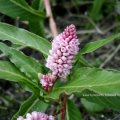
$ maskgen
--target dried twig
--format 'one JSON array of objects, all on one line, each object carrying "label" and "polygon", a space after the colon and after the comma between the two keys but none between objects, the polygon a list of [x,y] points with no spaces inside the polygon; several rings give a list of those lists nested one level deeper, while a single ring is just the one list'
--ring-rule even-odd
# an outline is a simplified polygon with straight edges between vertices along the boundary
[{"label": "dried twig", "polygon": [[109,57],[105,60],[103,64],[100,65],[100,68],[104,67],[114,56],[119,50],[120,48],[120,43],[117,47]]},{"label": "dried twig", "polygon": [[[95,29],[90,29],[92,30],[80,30],[76,33],[79,34],[89,34],[96,33],[101,34],[101,32],[99,32],[99,31]],[[110,27],[105,29],[105,30],[102,31],[102,35],[106,34],[108,32],[116,27],[119,27],[120,25],[120,23],[116,23],[110,26]]]},{"label": "dried twig", "polygon": [[53,35],[54,38],[57,34],[58,34],[56,24],[54,19],[53,16],[50,4],[50,1],[48,0],[44,0],[45,7],[48,19],[49,19],[49,24],[51,31]]},{"label": "dried twig", "polygon": [[98,32],[94,29],[90,29],[92,30],[81,30],[77,31],[77,34],[90,34]]},{"label": "dried twig", "polygon": [[[74,17],[87,19],[93,26],[95,29],[95,30],[93,28],[92,32],[94,33],[96,30],[96,32],[100,34],[104,34],[104,32],[97,26],[99,25],[96,25],[94,21],[89,17],[85,15],[76,15],[72,14],[68,17]],[[91,30],[90,29],[90,31],[91,31]],[[93,30],[94,30],[94,31],[93,32]]]}]

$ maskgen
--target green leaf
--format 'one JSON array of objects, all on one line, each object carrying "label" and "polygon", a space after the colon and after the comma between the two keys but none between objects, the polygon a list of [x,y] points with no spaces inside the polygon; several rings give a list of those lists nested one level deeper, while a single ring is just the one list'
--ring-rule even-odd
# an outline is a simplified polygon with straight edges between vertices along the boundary
[{"label": "green leaf", "polygon": [[[17,19],[15,18],[20,18],[22,20],[28,20],[29,22],[30,31],[32,31],[32,32],[41,36],[44,37],[43,19],[40,19],[45,17],[43,10],[44,9],[35,10],[33,6],[31,8],[25,0],[0,0],[0,12],[5,14],[11,17]],[[39,6],[39,2],[38,5],[36,1],[35,4]],[[9,8],[9,12],[8,10]]]},{"label": "green leaf", "polygon": [[95,93],[95,92],[87,90],[88,91],[84,91],[82,94],[78,94],[76,95],[81,97],[79,98],[84,98],[88,101],[99,105],[105,108],[111,108],[115,110],[118,110],[119,112],[120,108],[120,93],[106,94],[101,95],[100,93],[100,95]]},{"label": "green leaf", "polygon": [[22,73],[12,64],[10,62],[4,61],[0,61],[0,78],[3,79],[15,82],[18,82],[27,87],[32,91],[36,93],[37,92],[39,92],[39,89],[37,85],[32,82]]},{"label": "green leaf", "polygon": [[76,71],[72,74],[71,75],[71,80],[68,80],[67,83],[59,87],[52,89],[54,90],[45,97],[47,97],[53,99],[58,99],[60,94],[64,92],[67,94],[76,93],[82,93],[82,91],[87,90],[94,91],[96,93],[101,94],[105,94],[109,93],[112,94],[116,93],[114,94],[120,93],[120,72],[110,71],[105,70],[101,69],[85,67],[83,67],[76,69]]},{"label": "green leaf", "polygon": [[34,20],[37,20],[45,17],[44,13],[36,10],[29,6],[25,0],[0,0],[0,12],[13,18],[17,18],[18,17],[23,20],[32,20],[30,19]]},{"label": "green leaf", "polygon": [[49,105],[39,100],[36,95],[33,94],[33,95],[29,97],[26,101],[23,102],[18,111],[12,118],[12,120],[16,120],[18,116],[24,116],[26,113],[36,111],[41,112],[45,112],[45,111],[48,106]]},{"label": "green leaf", "polygon": [[30,112],[37,111],[41,112],[45,112],[48,106],[48,104],[44,102],[39,99],[37,99],[34,104],[34,106],[28,111]]},{"label": "green leaf", "polygon": [[84,47],[80,52],[79,54],[84,54],[92,52],[101,47],[109,43],[109,42],[113,42],[111,41],[115,40],[120,37],[120,33],[113,35],[109,37],[98,41],[87,43]]},{"label": "green leaf", "polygon": [[[78,55],[77,55],[75,59],[75,64],[74,62],[71,72],[72,75],[76,70],[77,68],[84,67],[92,67],[92,65],[87,62],[89,61],[85,60],[85,58],[80,54]],[[72,76],[69,75],[67,78],[68,79],[70,79]]]},{"label": "green leaf", "polygon": [[23,29],[18,28],[11,25],[0,22],[0,39],[3,40],[8,40],[14,43],[15,44],[27,46],[35,49],[40,51],[41,52],[45,55],[48,55],[49,53],[49,51],[51,47],[49,41],[48,41],[45,39],[41,37],[27,31]]},{"label": "green leaf", "polygon": [[35,95],[33,95],[24,102],[22,104],[20,107],[19,111],[12,117],[12,120],[16,120],[18,116],[22,116],[26,114],[28,110],[32,107],[37,98]]},{"label": "green leaf", "polygon": [[[91,99],[91,96],[88,100],[95,103],[105,107],[106,108],[111,108],[118,111],[120,110],[120,96],[119,96],[115,95],[117,96],[112,96],[112,93],[111,96],[93,96]],[[119,95],[120,95],[120,93],[118,94]],[[113,93],[113,95],[114,95],[114,94]]]},{"label": "green leaf", "polygon": [[[44,29],[44,25],[42,20],[40,21],[38,20],[34,21],[30,20],[29,22],[29,26],[30,30],[31,31],[36,34],[42,36],[40,37],[45,37]],[[37,29],[36,30],[36,28],[37,28]]]},{"label": "green leaf", "polygon": [[79,53],[76,57],[75,59],[76,61],[73,66],[74,67],[78,68],[79,67],[92,67],[92,65],[90,65],[86,59]]},{"label": "green leaf", "polygon": [[30,97],[24,102],[23,103],[20,107],[19,111],[12,117],[12,120],[16,120],[18,116],[22,116],[26,114],[28,112],[26,111],[30,111],[29,110],[33,105],[37,98],[35,95],[33,95]]},{"label": "green leaf", "polygon": [[39,9],[39,5],[41,0],[33,0],[32,2],[32,6],[31,4],[32,8],[33,8],[37,10]]},{"label": "green leaf", "polygon": [[72,101],[68,100],[67,102],[66,115],[66,120],[82,120],[81,115],[79,110],[76,106]]},{"label": "green leaf", "polygon": [[[29,23],[30,30],[34,33],[41,36],[41,37],[45,37],[44,26],[44,21],[42,20],[35,20],[37,21],[30,20]],[[31,7],[39,11],[44,11],[44,1],[42,0],[33,0],[32,3]],[[37,28],[37,29],[36,30],[36,28]]]},{"label": "green leaf", "polygon": [[103,10],[101,9],[103,4],[105,1],[106,0],[94,0],[93,4],[92,9],[90,12],[90,16],[92,19],[93,20],[99,20],[97,19],[101,16],[100,12]]},{"label": "green leaf", "polygon": [[104,110],[104,106],[93,102],[91,102],[86,99],[82,98],[81,101],[81,102],[86,109],[90,112],[99,112]]},{"label": "green leaf", "polygon": [[7,79],[14,82],[18,82],[23,80],[24,81],[28,79],[23,75],[25,74],[23,74],[12,64],[6,61],[0,61],[0,78],[5,79]]},{"label": "green leaf", "polygon": [[11,62],[15,64],[18,69],[20,69],[20,71],[24,73],[30,78],[33,80],[38,80],[38,73],[43,73],[43,66],[34,59],[30,57],[25,55],[21,52],[16,50],[17,49],[10,48],[6,45],[2,43],[0,43],[0,50],[2,50],[5,55],[7,55]]},{"label": "green leaf", "polygon": [[31,5],[34,9],[39,10],[44,10],[44,0],[33,0],[32,3],[32,5]]}]

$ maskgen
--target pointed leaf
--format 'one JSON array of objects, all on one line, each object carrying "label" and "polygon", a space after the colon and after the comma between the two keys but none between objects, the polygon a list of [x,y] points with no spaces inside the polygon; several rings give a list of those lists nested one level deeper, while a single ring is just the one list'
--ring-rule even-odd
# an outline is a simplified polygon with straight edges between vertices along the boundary
[{"label": "pointed leaf", "polygon": [[54,90],[45,97],[48,97],[52,99],[58,99],[60,94],[63,92],[65,92],[67,94],[76,93],[74,92],[81,93],[83,92],[81,91],[88,90],[96,92],[94,93],[103,94],[109,93],[111,94],[116,93],[114,94],[120,93],[120,72],[110,71],[105,70],[101,69],[85,67],[83,67],[76,69],[76,71],[71,76],[71,80],[67,80],[69,81],[65,84],[59,87],[52,89]]},{"label": "pointed leaf", "polygon": [[102,0],[94,0],[93,4],[92,9],[90,12],[90,17],[93,18],[91,19],[95,21],[100,19],[98,18],[101,16],[102,8],[101,10],[103,3],[106,1]]},{"label": "pointed leaf", "polygon": [[28,79],[24,76],[25,75],[21,73],[14,65],[9,62],[5,61],[0,61],[0,78],[7,79],[11,81],[18,82],[24,80],[24,81]]},{"label": "pointed leaf", "polygon": [[92,67],[92,65],[90,65],[86,59],[80,54],[78,54],[75,59],[76,62],[74,63],[73,68],[76,67],[76,68],[81,67]]},{"label": "pointed leaf", "polygon": [[82,120],[80,112],[76,105],[71,101],[69,99],[67,102],[66,115],[66,120]]},{"label": "pointed leaf", "polygon": [[86,99],[82,98],[81,101],[81,102],[86,109],[87,111],[92,112],[99,112],[104,110],[104,106],[98,104],[93,102],[91,102]]},{"label": "pointed leaf", "polygon": [[45,112],[45,111],[48,106],[49,105],[43,102],[39,100],[41,99],[38,99],[36,95],[34,93],[33,95],[29,97],[26,101],[24,101],[20,107],[20,108],[16,114],[12,117],[12,120],[16,120],[18,116],[22,116],[29,112],[37,111],[41,112]]},{"label": "pointed leaf", "polygon": [[33,0],[32,3],[32,5],[31,6],[35,9],[40,10],[44,10],[44,0]]},{"label": "pointed leaf", "polygon": [[0,61],[0,78],[2,79],[9,80],[14,82],[18,82],[27,87],[32,91],[35,92],[39,92],[39,89],[37,85],[32,82],[25,76],[23,76],[25,75],[21,73],[14,65],[9,62],[5,61]]},{"label": "pointed leaf", "polygon": [[49,41],[48,41],[45,39],[41,37],[27,31],[23,29],[18,28],[8,24],[2,23],[0,21],[0,39],[3,40],[8,40],[14,43],[15,44],[27,46],[35,49],[41,52],[46,55],[50,54],[49,53],[50,47],[51,49],[50,45]]},{"label": "pointed leaf", "polygon": [[27,112],[32,106],[33,105],[37,98],[35,95],[33,95],[30,97],[25,101],[23,103],[20,107],[19,111],[12,117],[12,120],[16,120],[18,116],[22,116],[26,114]]},{"label": "pointed leaf", "polygon": [[[45,37],[44,28],[44,24],[42,20],[41,21],[39,20],[35,21],[31,20],[29,21],[29,25],[30,31],[31,31],[36,34],[42,36],[40,37]],[[37,29],[36,30],[36,28],[37,28]]]},{"label": "pointed leaf", "polygon": [[20,68],[20,71],[24,73],[30,78],[33,80],[36,80],[34,79],[38,80],[38,73],[42,73],[43,71],[43,66],[34,59],[30,57],[25,55],[21,52],[14,49],[15,48],[10,48],[6,45],[2,43],[0,43],[0,50],[2,50],[4,54],[6,54],[12,63],[14,63],[19,70]]},{"label": "pointed leaf", "polygon": [[109,42],[113,42],[111,41],[118,39],[116,38],[120,38],[120,33],[113,35],[104,39],[93,42],[87,43],[84,47],[80,52],[80,54],[84,54],[92,52],[101,47],[109,43]]},{"label": "pointed leaf", "polygon": [[82,97],[86,99],[88,101],[93,103],[98,104],[103,107],[106,108],[111,108],[115,110],[120,110],[120,93],[115,92],[117,93],[106,94],[106,93],[102,95],[101,93],[100,95],[92,91],[86,90],[88,91],[83,91],[83,92],[82,96],[81,94],[77,94],[77,96],[80,96],[80,99]]},{"label": "pointed leaf", "polygon": [[30,112],[37,111],[41,112],[45,112],[49,104],[48,104],[44,102],[39,99],[37,99],[34,104],[33,107],[28,111]]},{"label": "pointed leaf", "polygon": [[17,18],[18,17],[23,20],[32,20],[30,19],[34,20],[37,20],[45,17],[44,13],[36,10],[29,6],[25,0],[0,0],[0,12],[13,18]]}]

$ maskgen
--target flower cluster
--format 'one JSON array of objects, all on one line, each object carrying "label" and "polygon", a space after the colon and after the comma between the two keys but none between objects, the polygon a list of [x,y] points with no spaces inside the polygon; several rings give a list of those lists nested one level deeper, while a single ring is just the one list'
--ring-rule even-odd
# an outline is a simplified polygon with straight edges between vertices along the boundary
[{"label": "flower cluster", "polygon": [[49,73],[50,74],[43,75],[40,77],[38,78],[40,78],[40,82],[43,87],[46,91],[49,91],[50,89],[53,85],[56,79],[56,76],[53,75]]},{"label": "flower cluster", "polygon": [[26,118],[24,118],[21,116],[18,117],[17,120],[55,120],[53,116],[48,116],[47,114],[39,112],[33,111],[35,112],[30,113],[32,114],[28,113],[27,112]]},{"label": "flower cluster", "polygon": [[66,27],[64,31],[62,31],[64,32],[55,37],[52,43],[52,49],[50,50],[50,54],[47,59],[46,66],[47,67],[52,71],[52,74],[43,75],[40,80],[40,82],[45,90],[48,91],[52,87],[54,83],[58,76],[59,77],[64,79],[69,75],[70,71],[71,67],[72,69],[72,63],[74,62],[74,58],[77,53],[78,53],[79,49],[79,43],[80,45],[78,38],[77,40],[76,29],[75,27],[72,23],[70,26]]},{"label": "flower cluster", "polygon": [[66,78],[66,77],[70,72],[71,67],[72,69],[72,65],[75,55],[78,53],[79,47],[78,48],[79,44],[80,44],[78,39],[77,39],[75,26],[73,24],[67,27],[66,28],[63,33],[62,33],[55,37],[55,38],[52,43],[52,50],[50,50],[50,54],[47,59],[46,67],[47,67],[52,70],[52,74],[62,78]]}]

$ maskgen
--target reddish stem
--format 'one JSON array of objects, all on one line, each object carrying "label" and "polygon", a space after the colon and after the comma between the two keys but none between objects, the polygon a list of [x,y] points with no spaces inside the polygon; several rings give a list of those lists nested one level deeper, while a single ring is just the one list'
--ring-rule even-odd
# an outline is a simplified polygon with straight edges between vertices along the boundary
[{"label": "reddish stem", "polygon": [[65,93],[62,95],[62,99],[60,100],[62,100],[61,109],[61,120],[65,120],[66,112],[66,107],[67,99],[67,95]]}]

